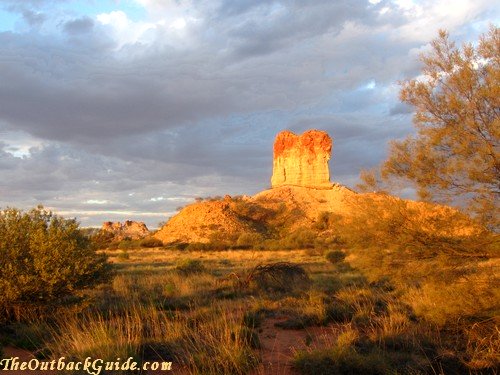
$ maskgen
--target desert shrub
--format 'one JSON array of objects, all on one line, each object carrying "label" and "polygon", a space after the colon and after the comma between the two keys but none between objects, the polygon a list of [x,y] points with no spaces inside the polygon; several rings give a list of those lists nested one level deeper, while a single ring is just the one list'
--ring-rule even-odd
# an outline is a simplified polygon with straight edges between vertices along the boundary
[{"label": "desert shrub", "polygon": [[123,260],[128,260],[130,258],[129,254],[127,250],[122,250],[117,256],[118,259]]},{"label": "desert shrub", "polygon": [[351,321],[354,315],[354,309],[347,304],[339,301],[335,301],[328,306],[326,312],[329,321],[336,322],[346,322]]},{"label": "desert shrub", "polygon": [[276,216],[276,212],[273,210],[256,203],[243,200],[236,200],[232,206],[232,208],[237,215],[244,219],[258,223],[260,223],[268,221]]},{"label": "desert shrub", "polygon": [[268,291],[289,292],[298,289],[304,289],[309,285],[310,280],[304,268],[297,264],[286,262],[278,262],[264,265],[259,265],[250,271],[249,277],[247,277],[250,283],[255,285],[258,289]]},{"label": "desert shrub", "polygon": [[307,228],[300,228],[295,231],[282,238],[280,242],[281,246],[285,249],[303,249],[314,248],[317,236],[315,232]]},{"label": "desert shrub", "polygon": [[360,354],[353,349],[334,348],[325,350],[316,350],[308,352],[298,352],[295,357],[294,362],[294,366],[302,375],[329,375],[333,374],[344,375],[360,374],[371,375],[382,375],[390,373],[391,369],[380,353],[376,353]]},{"label": "desert shrub", "polygon": [[89,239],[80,232],[78,223],[73,219],[65,219],[45,210],[41,206],[26,213],[11,207],[0,212],[0,289],[0,317],[7,318],[17,311],[15,318],[26,308],[43,306],[60,301],[85,288],[91,287],[110,278],[110,267],[104,255],[96,253]]},{"label": "desert shrub", "polygon": [[177,271],[185,275],[195,274],[204,272],[205,271],[205,267],[201,261],[200,260],[190,259],[184,259],[184,260],[178,263],[175,268]]},{"label": "desert shrub", "polygon": [[262,263],[240,274],[234,272],[219,280],[222,282],[232,282],[234,288],[241,290],[256,290],[276,292],[290,292],[296,290],[303,290],[309,287],[310,283],[310,279],[303,267],[297,264],[286,262],[276,262],[262,265]]},{"label": "desert shrub", "polygon": [[189,243],[184,249],[188,251],[206,251],[221,250],[225,250],[229,249],[232,245],[228,242],[222,241],[221,242],[217,241],[212,241],[207,243],[197,242]]},{"label": "desert shrub", "polygon": [[[128,237],[126,237],[117,243],[117,249],[125,250],[138,249],[142,247],[143,247],[141,239],[132,239]],[[114,246],[110,245],[108,249]]]},{"label": "desert shrub", "polygon": [[313,229],[314,228],[321,231],[329,229],[335,227],[337,223],[338,224],[341,219],[341,216],[337,214],[331,212],[323,211],[318,215],[318,219],[316,221],[313,225]]},{"label": "desert shrub", "polygon": [[201,248],[202,251],[204,249],[209,250],[225,250],[229,249],[234,246],[238,238],[239,234],[237,233],[227,233],[220,230],[219,226],[217,226],[216,230],[209,234],[209,242],[204,245],[204,248]]},{"label": "desert shrub", "polygon": [[119,248],[120,242],[121,241],[112,241],[107,247],[108,250],[117,250]]},{"label": "desert shrub", "polygon": [[188,243],[182,242],[178,242],[173,245],[173,248],[177,250],[186,250],[189,245]]},{"label": "desert shrub", "polygon": [[163,242],[160,240],[156,238],[152,237],[148,237],[143,239],[140,241],[140,246],[148,248],[161,247],[163,246]]},{"label": "desert shrub", "polygon": [[326,259],[333,264],[337,264],[343,262],[345,258],[345,253],[339,250],[331,250],[326,253],[325,256]]},{"label": "desert shrub", "polygon": [[236,247],[244,249],[248,249],[256,247],[263,242],[263,236],[257,233],[242,233],[238,238],[236,242]]},{"label": "desert shrub", "polygon": [[108,231],[100,230],[98,232],[91,235],[90,238],[92,242],[96,249],[104,249],[109,248],[109,247],[112,243],[114,239],[114,234]]}]

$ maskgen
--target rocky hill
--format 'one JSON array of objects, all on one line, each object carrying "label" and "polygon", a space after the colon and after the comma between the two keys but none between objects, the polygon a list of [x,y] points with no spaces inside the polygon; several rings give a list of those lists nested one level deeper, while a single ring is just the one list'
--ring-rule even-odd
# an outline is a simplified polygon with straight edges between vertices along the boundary
[{"label": "rocky hill", "polygon": [[103,223],[101,230],[106,233],[109,233],[113,235],[115,240],[122,240],[126,238],[133,240],[140,239],[145,237],[149,235],[149,230],[145,224],[146,223],[128,220],[123,223],[107,221]]},{"label": "rocky hill", "polygon": [[317,236],[331,236],[332,232],[352,231],[354,226],[375,228],[383,224],[385,230],[390,230],[389,226],[406,226],[408,230],[417,230],[423,233],[465,235],[482,230],[468,218],[451,207],[402,199],[384,194],[359,194],[342,185],[330,182],[328,166],[332,143],[331,139],[324,131],[310,130],[299,136],[288,131],[278,134],[274,146],[272,188],[250,197],[226,197],[221,200],[208,200],[188,205],[166,223],[154,236],[166,244],[185,243],[235,242],[242,236],[256,235],[263,239],[280,238],[305,228],[315,232]]}]

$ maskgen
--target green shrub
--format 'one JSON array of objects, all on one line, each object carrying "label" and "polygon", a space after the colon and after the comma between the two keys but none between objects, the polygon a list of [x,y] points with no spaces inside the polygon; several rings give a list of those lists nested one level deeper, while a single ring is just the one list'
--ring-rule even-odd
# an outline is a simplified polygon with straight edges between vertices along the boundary
[{"label": "green shrub", "polygon": [[185,259],[177,264],[175,268],[177,271],[185,275],[195,274],[204,272],[205,271],[205,267],[200,260],[190,259]]},{"label": "green shrub", "polygon": [[80,232],[78,223],[73,219],[65,219],[45,210],[41,206],[26,213],[11,207],[0,212],[0,290],[0,318],[19,318],[23,309],[37,306],[41,308],[75,294],[79,290],[90,287],[109,279],[110,268],[105,255],[96,253],[89,239]]},{"label": "green shrub", "polygon": [[339,250],[331,250],[326,253],[325,256],[326,259],[333,264],[337,264],[343,262],[345,258],[345,253]]},{"label": "green shrub", "polygon": [[148,248],[161,247],[163,246],[163,242],[160,240],[156,238],[152,237],[149,237],[145,238],[140,241],[140,246],[143,247]]}]

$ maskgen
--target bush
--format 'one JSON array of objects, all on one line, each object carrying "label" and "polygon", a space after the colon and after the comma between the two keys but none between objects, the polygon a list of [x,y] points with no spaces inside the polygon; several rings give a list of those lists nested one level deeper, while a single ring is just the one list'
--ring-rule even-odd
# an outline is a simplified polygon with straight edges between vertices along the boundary
[{"label": "bush", "polygon": [[325,254],[325,258],[330,262],[333,264],[337,264],[343,262],[345,258],[345,254],[341,251],[337,250],[331,250],[333,251],[329,251]]},{"label": "bush", "polygon": [[90,238],[92,242],[96,249],[104,249],[109,248],[109,247],[112,243],[114,239],[114,234],[108,231],[102,230],[100,230],[96,232],[98,233],[91,234]]},{"label": "bush", "polygon": [[236,243],[236,247],[239,248],[244,249],[248,249],[257,247],[258,245],[262,243],[263,239],[262,235],[261,235],[257,233],[242,233],[238,238]]},{"label": "bush", "polygon": [[149,238],[145,238],[140,241],[140,245],[141,247],[150,248],[161,247],[163,246],[163,242],[160,240],[156,238],[152,237],[147,237]]},{"label": "bush", "polygon": [[185,259],[177,264],[175,268],[177,271],[185,275],[195,274],[204,272],[205,268],[201,261],[192,259]]},{"label": "bush", "polygon": [[128,260],[130,257],[128,252],[126,251],[128,250],[122,250],[117,256],[118,259],[123,260]]},{"label": "bush", "polygon": [[45,210],[40,206],[26,213],[11,207],[0,212],[0,290],[0,318],[19,318],[23,308],[46,306],[73,295],[78,291],[95,285],[110,278],[110,268],[105,255],[96,253],[89,239],[80,231],[78,223],[73,219],[65,219]]},{"label": "bush", "polygon": [[307,288],[310,284],[310,280],[305,270],[300,265],[287,262],[278,262],[268,264],[255,266],[246,277],[247,284],[253,284],[259,289],[265,291],[288,292],[295,290],[302,290]]}]

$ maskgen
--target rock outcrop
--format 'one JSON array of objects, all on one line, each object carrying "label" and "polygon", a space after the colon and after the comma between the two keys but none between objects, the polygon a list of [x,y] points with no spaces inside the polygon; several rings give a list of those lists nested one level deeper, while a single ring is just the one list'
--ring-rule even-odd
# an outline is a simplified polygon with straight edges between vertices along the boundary
[{"label": "rock outcrop", "polygon": [[379,193],[359,194],[342,185],[330,182],[328,163],[331,154],[332,140],[325,131],[310,130],[299,136],[289,131],[279,132],[274,144],[274,157],[272,183],[272,188],[251,196],[236,197],[232,198],[227,195],[222,199],[197,202],[185,207],[165,224],[154,236],[165,244],[210,243],[225,241],[235,245],[243,234],[263,239],[271,239],[284,233],[289,233],[306,228],[319,235],[330,236],[328,230],[322,232],[320,219],[325,217],[325,213],[331,214],[336,226],[348,228],[360,224],[375,227],[381,222],[393,222],[401,219],[401,212],[411,218],[411,225],[422,232],[446,236],[477,233],[482,229],[452,207],[402,199]]},{"label": "rock outcrop", "polygon": [[104,222],[102,228],[103,231],[108,232],[113,234],[115,239],[120,240],[127,238],[129,238],[133,240],[143,238],[149,235],[149,231],[145,223],[128,220],[123,223],[117,222]]},{"label": "rock outcrop", "polygon": [[154,234],[154,237],[161,240],[164,244],[173,243],[190,243],[195,242],[206,243],[210,242],[214,233],[223,233],[225,237],[238,236],[238,234],[252,232],[251,226],[234,211],[234,205],[230,196],[226,196],[223,200],[215,201],[206,201],[192,204],[185,207],[176,215],[169,220],[160,230]]},{"label": "rock outcrop", "polygon": [[309,130],[298,136],[290,131],[283,131],[278,134],[274,143],[273,172],[271,180],[271,184],[273,188],[283,186],[300,186],[310,188],[331,188],[329,169],[328,162],[330,158],[332,147],[332,140],[326,132],[317,130]]}]

